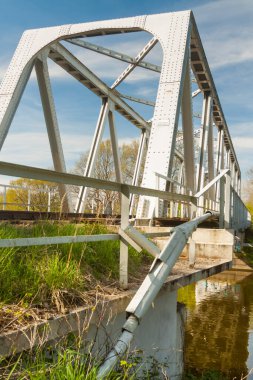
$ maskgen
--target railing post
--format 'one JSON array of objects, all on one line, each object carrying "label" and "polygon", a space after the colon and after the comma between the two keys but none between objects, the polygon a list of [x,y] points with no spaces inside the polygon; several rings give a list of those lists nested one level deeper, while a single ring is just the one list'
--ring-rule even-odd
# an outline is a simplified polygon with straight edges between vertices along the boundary
[{"label": "railing post", "polygon": [[6,208],[7,195],[6,186],[4,186],[3,199],[3,210],[7,209]]},{"label": "railing post", "polygon": [[29,188],[28,190],[28,200],[27,207],[27,211],[30,211],[31,199],[31,193]]},{"label": "railing post", "polygon": [[225,177],[226,182],[225,183],[225,201],[224,218],[224,228],[229,229],[231,226],[231,179],[230,175],[226,174]]},{"label": "railing post", "polygon": [[[128,289],[128,244],[122,239],[121,238],[120,245],[120,257],[119,278],[120,286],[124,289]],[[124,230],[129,224],[129,218],[130,198],[129,187],[126,185],[122,185],[121,188],[121,229]]]},{"label": "railing post", "polygon": [[188,250],[189,254],[189,266],[190,268],[194,268],[196,255],[196,249],[195,240],[191,239],[193,238],[191,236],[188,241],[189,242],[189,246]]},{"label": "railing post", "polygon": [[51,193],[49,187],[48,190],[48,200],[47,211],[50,212],[51,210]]}]

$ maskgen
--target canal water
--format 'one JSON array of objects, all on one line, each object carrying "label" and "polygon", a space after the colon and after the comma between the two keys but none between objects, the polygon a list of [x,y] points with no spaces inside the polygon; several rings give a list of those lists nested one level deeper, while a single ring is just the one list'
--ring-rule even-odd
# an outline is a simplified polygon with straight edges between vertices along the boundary
[{"label": "canal water", "polygon": [[230,379],[236,378],[239,379],[247,375],[248,380],[253,378],[253,274],[249,272],[239,272],[229,271],[222,274],[216,275],[181,289],[178,294],[178,301],[185,305],[184,364],[185,373],[202,374],[210,371],[214,371],[220,372]]}]

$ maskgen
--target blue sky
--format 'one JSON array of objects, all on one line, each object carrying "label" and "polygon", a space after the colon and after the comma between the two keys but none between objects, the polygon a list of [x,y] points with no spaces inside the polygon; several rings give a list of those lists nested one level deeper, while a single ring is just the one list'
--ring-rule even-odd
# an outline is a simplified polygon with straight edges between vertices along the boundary
[{"label": "blue sky", "polygon": [[[0,81],[3,77],[23,31],[27,29],[73,23],[189,9],[193,10],[198,27],[224,112],[232,137],[244,178],[248,169],[253,165],[253,92],[252,88],[253,76],[253,0],[180,1],[162,0],[96,0],[92,1],[80,0],[71,1],[63,0],[40,1],[34,0],[0,0]],[[72,168],[81,153],[89,148],[96,121],[96,117],[100,104],[98,99],[77,83],[54,65],[50,65],[53,89],[68,171]],[[44,121],[35,76],[32,75],[1,153],[0,160],[48,168],[52,166]],[[68,48],[76,53],[96,73],[102,76],[103,80],[110,84],[126,66],[123,62],[114,61],[107,65],[109,59],[103,56],[95,57],[93,53],[78,50],[69,44]],[[138,68],[120,89],[121,91],[154,100],[158,77]],[[105,37],[91,41],[135,55],[149,39],[143,32],[138,35],[134,34],[120,37]],[[138,137],[138,130],[125,122],[122,118],[116,118],[120,142],[128,142]],[[157,47],[147,60],[159,63],[161,50]],[[152,116],[152,109],[145,111],[142,105],[137,108],[148,118]],[[105,130],[105,137],[109,134]],[[0,182],[5,182],[3,177]],[[195,120],[196,126],[199,120]]]}]

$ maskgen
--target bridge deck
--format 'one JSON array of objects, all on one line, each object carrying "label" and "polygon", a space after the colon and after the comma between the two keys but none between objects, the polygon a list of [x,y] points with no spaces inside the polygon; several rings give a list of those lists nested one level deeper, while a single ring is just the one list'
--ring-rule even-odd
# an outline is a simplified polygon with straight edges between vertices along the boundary
[{"label": "bridge deck", "polygon": [[[48,212],[29,211],[9,210],[0,210],[0,221],[10,221],[18,223],[25,221],[48,220],[63,220],[75,223],[92,223],[111,224],[120,225],[120,215],[115,215],[109,216],[106,214],[102,214],[98,215],[94,213],[70,213]],[[154,218],[154,225],[164,227],[174,227],[190,220],[187,218]],[[219,223],[218,218],[213,217],[210,221],[202,222],[199,227],[208,228],[219,228]]]}]

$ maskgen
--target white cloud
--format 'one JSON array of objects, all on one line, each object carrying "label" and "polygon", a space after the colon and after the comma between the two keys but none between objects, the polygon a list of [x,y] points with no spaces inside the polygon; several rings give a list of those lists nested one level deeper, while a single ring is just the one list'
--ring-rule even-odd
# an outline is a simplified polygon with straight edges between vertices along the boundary
[{"label": "white cloud", "polygon": [[253,61],[253,25],[252,21],[253,15],[253,11],[252,0],[241,0],[240,2],[236,0],[220,0],[218,1],[211,1],[195,8],[194,12],[201,34],[208,60],[212,68],[215,69],[230,65]]},{"label": "white cloud", "polygon": [[[0,154],[0,161],[10,162],[34,167],[50,169],[54,166],[52,161],[48,138],[46,133],[13,133],[8,135],[8,136]],[[82,153],[86,152],[90,149],[93,135],[86,135],[82,136],[63,133],[61,136],[65,160],[68,172],[72,169]],[[131,144],[135,139],[131,137],[125,137],[118,140],[119,147],[125,144]],[[8,184],[12,177],[0,175],[0,184]]]},{"label": "white cloud", "polygon": [[[32,133],[26,132],[24,133],[9,133],[1,152],[0,153],[0,160],[2,161],[18,163],[20,164],[38,167],[48,168],[53,166],[47,133]],[[65,159],[68,169],[70,169],[78,159],[81,154],[89,149],[92,139],[92,135],[86,135],[82,136],[64,133],[61,136]]]},{"label": "white cloud", "polygon": [[236,151],[239,150],[243,151],[245,150],[249,150],[253,151],[253,137],[234,137],[233,139],[233,143],[235,147]]}]

